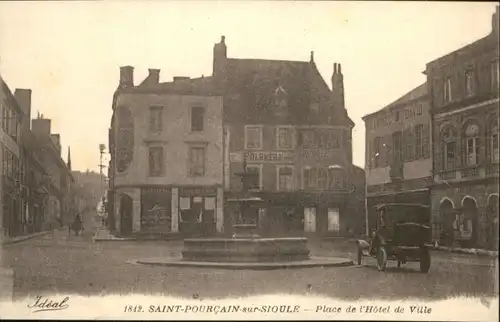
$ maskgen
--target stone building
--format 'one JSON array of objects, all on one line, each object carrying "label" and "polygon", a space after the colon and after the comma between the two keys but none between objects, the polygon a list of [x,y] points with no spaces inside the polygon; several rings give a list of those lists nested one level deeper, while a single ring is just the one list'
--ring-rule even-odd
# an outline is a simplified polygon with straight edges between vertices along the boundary
[{"label": "stone building", "polygon": [[16,89],[14,95],[23,112],[21,127],[20,172],[20,180],[22,200],[22,205],[20,211],[20,218],[18,234],[27,234],[42,231],[44,228],[46,201],[48,195],[47,184],[50,179],[41,162],[38,148],[37,139],[31,130],[31,95],[32,93],[30,89]]},{"label": "stone building", "polygon": [[148,77],[138,85],[134,86],[133,67],[125,66],[120,69],[120,82],[113,99],[113,112],[109,137],[109,146],[111,157],[109,173],[110,183],[110,192],[108,196],[109,212],[113,230],[122,235],[141,234],[149,235],[175,233],[191,234],[221,232],[223,225],[223,192],[222,185],[223,175],[222,98],[214,91],[211,80],[207,78],[190,79],[186,77],[174,77],[173,82],[159,83],[159,70],[150,69]]},{"label": "stone building", "polygon": [[0,140],[0,149],[1,171],[2,177],[0,181],[0,230],[1,236],[12,236],[17,235],[19,223],[22,219],[20,213],[22,203],[21,196],[21,188],[19,183],[20,153],[20,138],[21,130],[22,110],[8,86],[0,75],[0,107],[1,117]]},{"label": "stone building", "polygon": [[70,190],[74,180],[71,173],[70,162],[68,159],[68,164],[62,159],[61,152],[61,148],[60,135],[51,132],[51,119],[44,118],[42,114],[32,121],[32,130],[36,156],[45,171],[45,175],[42,183],[47,194],[44,201],[44,229],[50,229],[71,223],[73,216],[68,210],[72,201],[67,197],[71,194]]},{"label": "stone building", "polygon": [[432,181],[431,130],[431,119],[429,98],[427,84],[422,84],[384,108],[376,112],[363,117],[366,129],[366,145],[365,162],[367,210],[369,225],[372,229],[376,221],[376,213],[374,208],[377,204],[394,202],[401,203],[414,203],[430,205],[430,191],[429,186]]},{"label": "stone building", "polygon": [[[290,61],[228,58],[224,36],[220,42],[214,45],[212,80],[224,95],[224,188],[226,197],[231,199],[241,188],[241,180],[234,174],[241,171],[245,158],[248,171],[255,173],[253,191],[265,201],[254,209],[254,215],[247,219],[259,225],[261,233],[312,233],[342,235],[364,230],[363,201],[355,196],[364,194],[363,171],[352,164],[352,129],[354,125],[344,105],[344,93],[343,76],[340,64],[335,63],[331,79],[332,91],[317,70],[312,51],[310,61]],[[227,232],[235,222],[235,209],[226,205],[224,225]]]},{"label": "stone building", "polygon": [[498,126],[499,108],[499,45],[498,18],[499,12],[498,5],[492,19],[492,30],[487,36],[428,63],[425,72],[431,95],[431,106],[433,126],[433,149],[434,183],[432,190],[432,206],[435,225],[435,237],[445,244],[457,244],[470,247],[496,247],[498,243],[498,200],[499,150],[498,140],[499,130]]}]

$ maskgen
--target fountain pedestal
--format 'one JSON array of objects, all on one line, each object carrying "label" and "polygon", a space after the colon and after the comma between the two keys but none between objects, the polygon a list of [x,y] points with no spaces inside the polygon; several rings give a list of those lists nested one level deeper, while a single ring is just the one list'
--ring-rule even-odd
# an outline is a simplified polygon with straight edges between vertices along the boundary
[{"label": "fountain pedestal", "polygon": [[245,223],[243,218],[246,218],[251,205],[255,205],[263,201],[261,198],[252,196],[249,191],[249,184],[248,179],[256,174],[247,173],[245,164],[244,167],[245,171],[241,173],[236,174],[242,178],[243,186],[243,190],[239,198],[229,199],[228,202],[238,203],[240,212],[237,220],[237,224],[233,225],[234,231],[232,238],[201,238],[185,239],[182,254],[182,261],[222,263],[252,263],[295,262],[309,260],[309,250],[307,246],[307,238],[262,238],[256,233],[257,225],[253,223]]},{"label": "fountain pedestal", "polygon": [[233,238],[256,238],[261,237],[256,233],[257,227],[257,225],[253,224],[236,224],[232,226],[234,230]]}]

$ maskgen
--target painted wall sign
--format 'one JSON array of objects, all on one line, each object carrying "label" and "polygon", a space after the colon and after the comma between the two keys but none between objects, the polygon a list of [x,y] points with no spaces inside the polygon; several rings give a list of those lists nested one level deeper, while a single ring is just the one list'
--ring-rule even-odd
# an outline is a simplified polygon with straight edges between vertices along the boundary
[{"label": "painted wall sign", "polygon": [[[257,151],[253,152],[246,151],[248,152],[236,153],[232,153],[231,160],[233,162],[242,162],[244,157],[248,163],[277,163],[290,162],[294,162],[294,154],[291,152],[284,152],[278,151],[274,152],[264,151]],[[236,156],[237,153],[240,156]]]}]

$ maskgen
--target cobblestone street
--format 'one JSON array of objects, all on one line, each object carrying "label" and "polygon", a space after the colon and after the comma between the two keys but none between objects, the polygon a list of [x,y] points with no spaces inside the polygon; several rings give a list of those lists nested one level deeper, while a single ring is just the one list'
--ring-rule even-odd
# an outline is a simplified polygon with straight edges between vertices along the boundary
[{"label": "cobblestone street", "polygon": [[[174,256],[180,254],[182,241],[158,242],[116,242],[92,243],[92,234],[88,231],[83,237],[69,236],[67,231],[57,231],[49,235],[4,247],[2,265],[14,268],[14,298],[57,292],[77,293],[83,295],[97,295],[103,292],[125,294],[136,292],[151,294],[163,293],[176,296],[191,297],[196,294],[202,298],[240,296],[277,293],[302,294],[309,292],[345,299],[352,299],[376,297],[380,299],[402,299],[410,297],[439,298],[462,295],[476,296],[493,295],[495,291],[493,280],[495,260],[467,255],[433,252],[431,271],[428,275],[419,273],[417,263],[411,263],[401,270],[396,270],[395,263],[391,263],[386,272],[378,272],[372,259],[365,260],[365,265],[340,268],[315,268],[263,271],[242,270],[238,271],[198,268],[173,268],[144,266],[131,264],[126,261],[147,257]],[[318,256],[335,256],[355,259],[355,243],[343,241],[325,241],[310,244],[312,254]]]}]

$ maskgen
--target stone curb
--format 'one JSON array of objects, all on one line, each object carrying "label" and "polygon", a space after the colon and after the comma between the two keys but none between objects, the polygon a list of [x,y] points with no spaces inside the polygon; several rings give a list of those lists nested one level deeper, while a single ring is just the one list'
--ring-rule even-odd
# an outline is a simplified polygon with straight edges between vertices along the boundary
[{"label": "stone curb", "polygon": [[452,253],[456,253],[486,257],[498,257],[498,252],[496,251],[484,250],[485,249],[461,248],[451,247],[441,246],[427,245],[432,249],[430,250],[439,251],[443,251]]},{"label": "stone curb", "polygon": [[28,235],[20,236],[12,238],[7,239],[2,241],[1,246],[14,244],[29,240],[30,239],[46,235],[53,233],[55,231],[51,230],[53,231],[46,231],[32,234]]},{"label": "stone curb", "polygon": [[245,263],[197,262],[184,261],[173,257],[170,261],[168,259],[159,261],[154,259],[148,259],[129,261],[129,263],[133,264],[149,266],[168,267],[180,267],[203,268],[221,269],[240,270],[264,270],[287,269],[325,267],[347,267],[354,266],[354,262],[352,260],[337,258],[332,258],[324,257],[318,258],[312,257],[309,261],[291,262],[263,263]]}]

